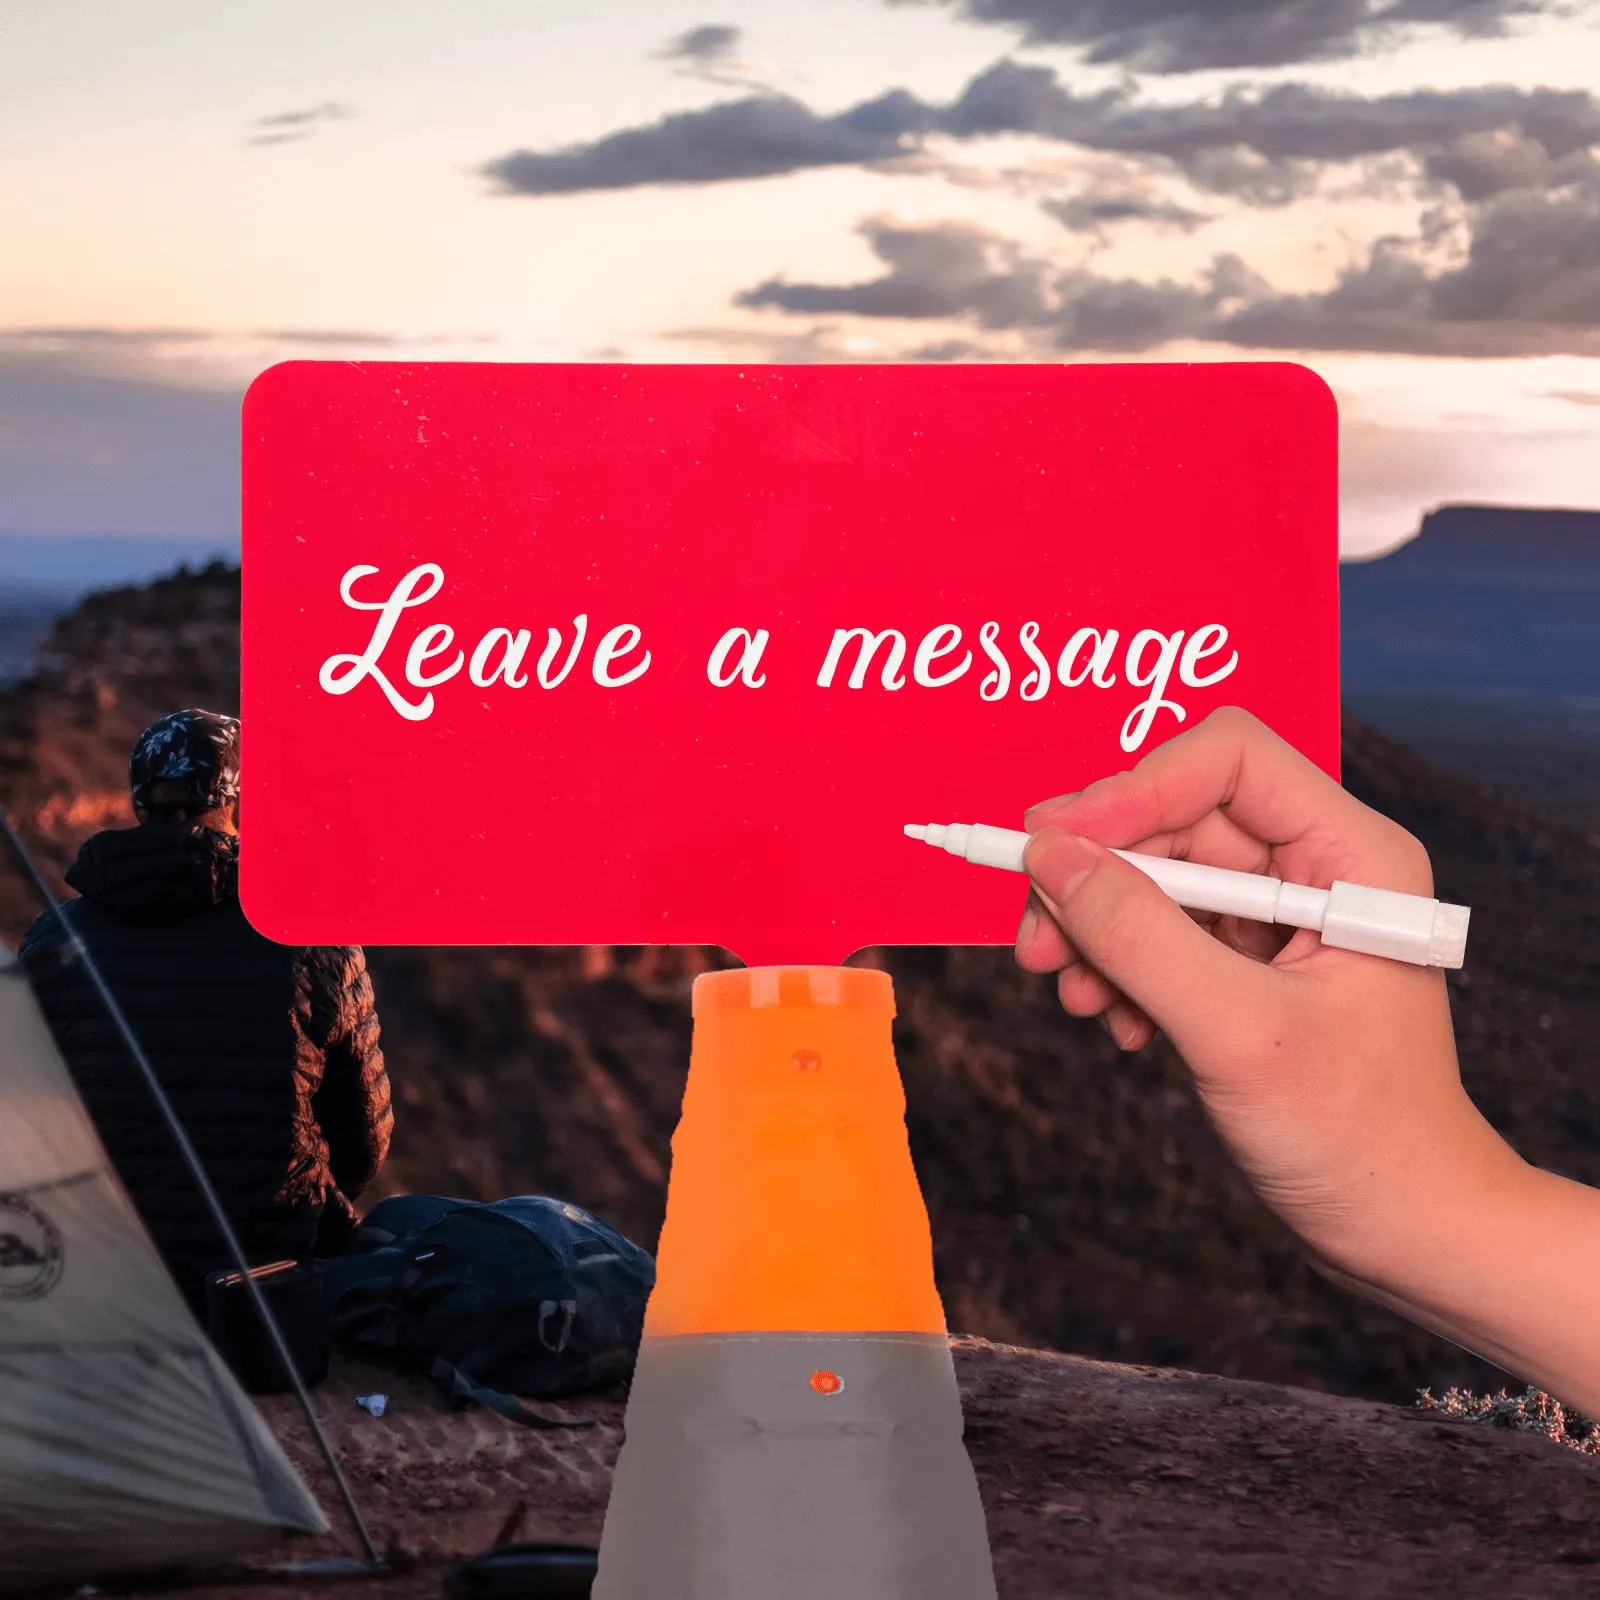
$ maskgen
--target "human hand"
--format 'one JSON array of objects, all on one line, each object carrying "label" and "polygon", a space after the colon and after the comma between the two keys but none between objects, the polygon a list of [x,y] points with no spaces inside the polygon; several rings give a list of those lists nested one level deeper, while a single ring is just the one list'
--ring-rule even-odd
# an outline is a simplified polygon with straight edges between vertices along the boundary
[{"label": "human hand", "polygon": [[1324,1272],[1405,1309],[1423,1270],[1406,1240],[1450,1235],[1427,1227],[1469,1214],[1514,1180],[1522,1164],[1471,1104],[1460,1081],[1444,975],[1435,971],[1323,945],[1315,933],[1187,912],[1106,845],[1273,876],[1324,889],[1336,880],[1432,896],[1431,863],[1415,837],[1361,803],[1251,715],[1228,707],[1156,749],[1135,768],[1029,810],[1031,895],[1017,940],[1017,959],[1028,970],[1057,973],[1061,1003],[1076,1016],[1099,1015],[1122,1049],[1137,1049],[1162,1029],[1190,1068],[1207,1113],[1257,1193],[1294,1229]]}]

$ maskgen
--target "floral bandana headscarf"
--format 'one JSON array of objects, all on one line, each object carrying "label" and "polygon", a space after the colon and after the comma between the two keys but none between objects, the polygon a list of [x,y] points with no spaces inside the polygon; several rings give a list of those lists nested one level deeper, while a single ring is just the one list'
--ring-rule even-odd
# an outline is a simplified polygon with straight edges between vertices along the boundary
[{"label": "floral bandana headscarf", "polygon": [[231,803],[239,798],[239,720],[193,707],[170,715],[149,725],[136,742],[129,769],[133,805],[140,816],[149,811],[148,786],[162,780],[183,784],[186,810],[203,813]]}]

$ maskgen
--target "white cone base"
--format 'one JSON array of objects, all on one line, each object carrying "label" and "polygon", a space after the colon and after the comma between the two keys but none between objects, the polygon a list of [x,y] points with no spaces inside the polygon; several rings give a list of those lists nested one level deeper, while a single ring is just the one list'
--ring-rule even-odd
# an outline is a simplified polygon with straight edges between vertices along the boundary
[{"label": "white cone base", "polygon": [[929,1335],[764,1333],[647,1339],[641,1350],[627,1412],[626,1435],[607,1515],[593,1600],[996,1600],[983,1508],[963,1440],[960,1401],[948,1339]]}]

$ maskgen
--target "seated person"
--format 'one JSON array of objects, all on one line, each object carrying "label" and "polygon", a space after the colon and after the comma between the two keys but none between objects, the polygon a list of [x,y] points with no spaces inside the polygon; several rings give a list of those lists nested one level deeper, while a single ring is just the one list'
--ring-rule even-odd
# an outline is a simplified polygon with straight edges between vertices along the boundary
[{"label": "seated person", "polygon": [[[250,927],[238,902],[239,723],[212,712],[189,709],[159,720],[141,734],[129,764],[136,828],[104,831],[88,839],[65,877],[77,894],[63,909],[121,1007],[175,1108],[252,1265],[338,1251],[355,1232],[354,1200],[371,1184],[387,1154],[393,1119],[372,988],[360,948],[296,948],[275,944]],[[205,1275],[232,1265],[220,1234],[125,1044],[53,914],[46,911],[27,930],[19,953],[53,1033],[108,1154],[182,1292],[203,1319]]]}]

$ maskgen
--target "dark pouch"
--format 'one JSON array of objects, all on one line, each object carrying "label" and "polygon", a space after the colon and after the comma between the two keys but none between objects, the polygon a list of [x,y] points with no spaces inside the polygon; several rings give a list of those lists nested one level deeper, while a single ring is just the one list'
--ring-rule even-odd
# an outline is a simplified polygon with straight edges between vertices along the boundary
[{"label": "dark pouch", "polygon": [[591,1595],[598,1568],[598,1552],[588,1546],[551,1542],[506,1545],[453,1565],[445,1573],[444,1587],[448,1600],[581,1600]]},{"label": "dark pouch", "polygon": [[[292,1386],[241,1274],[220,1270],[206,1279],[208,1325],[211,1341],[246,1391],[252,1394],[288,1393]],[[279,1325],[301,1380],[310,1388],[328,1376],[331,1341],[317,1268],[289,1261],[252,1268],[250,1273]]]}]

